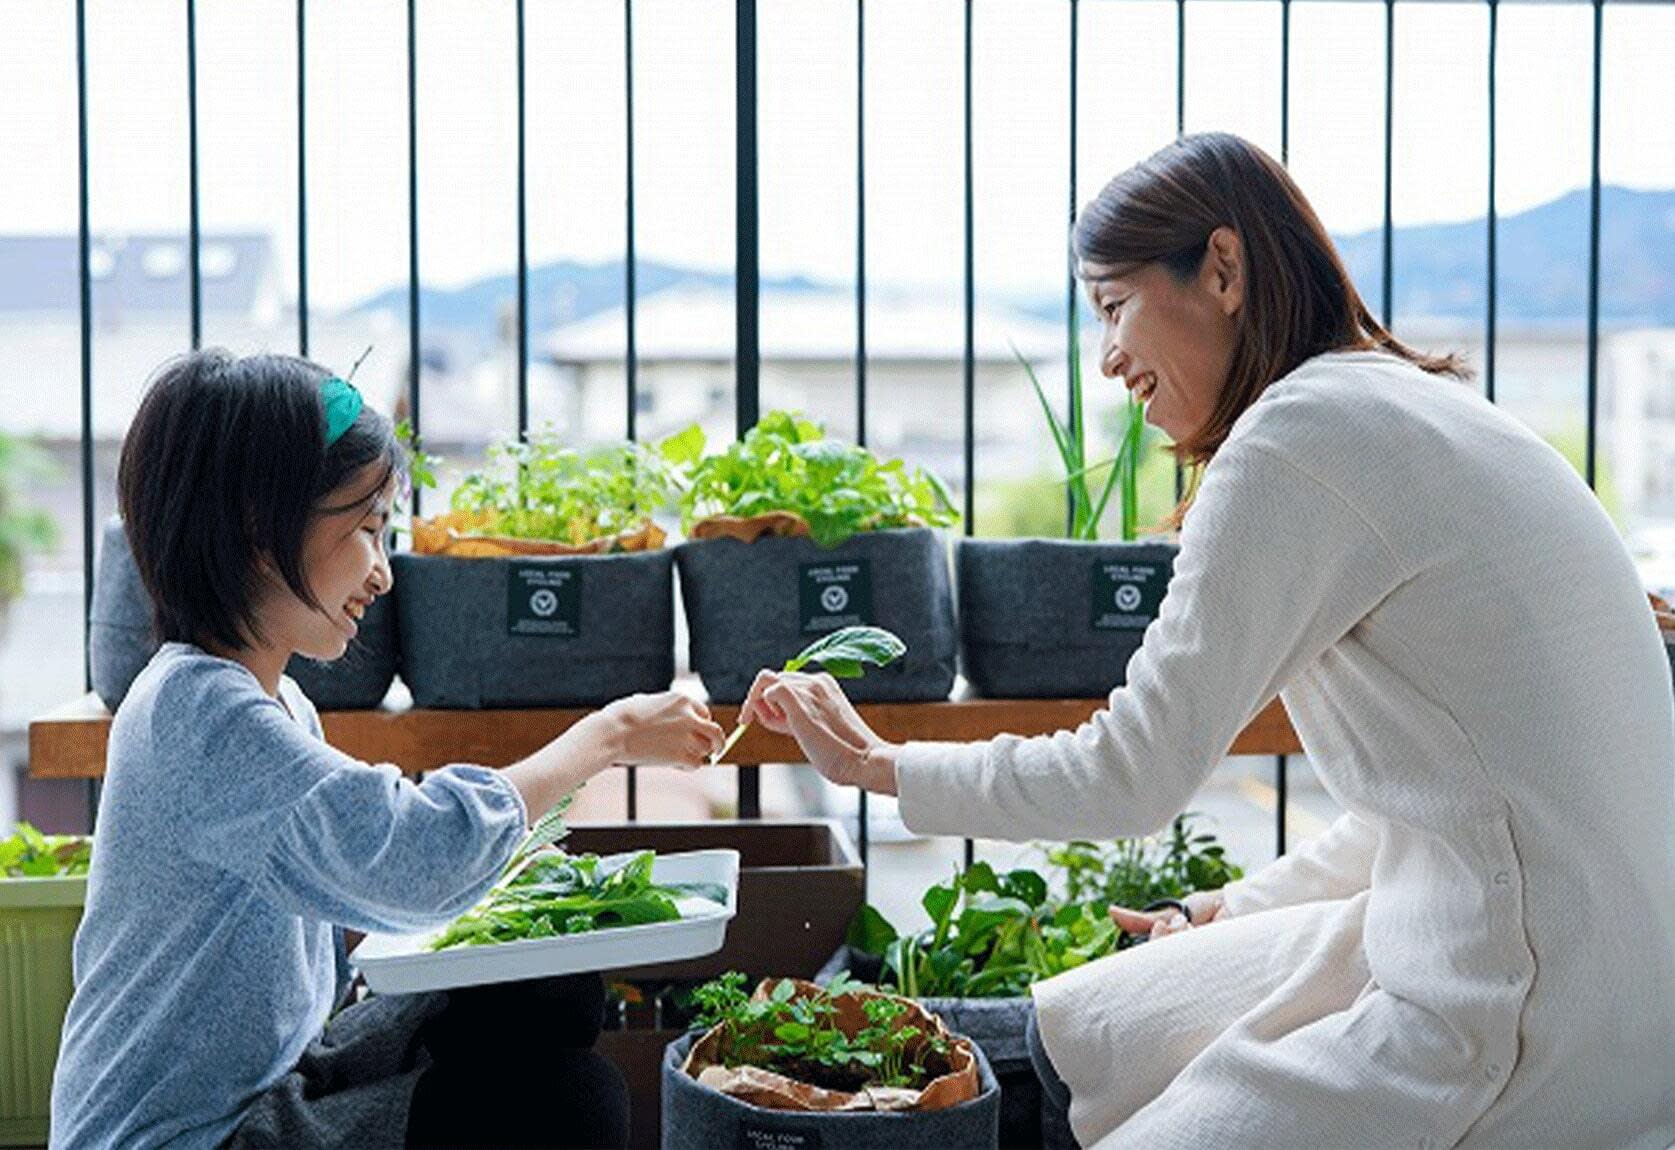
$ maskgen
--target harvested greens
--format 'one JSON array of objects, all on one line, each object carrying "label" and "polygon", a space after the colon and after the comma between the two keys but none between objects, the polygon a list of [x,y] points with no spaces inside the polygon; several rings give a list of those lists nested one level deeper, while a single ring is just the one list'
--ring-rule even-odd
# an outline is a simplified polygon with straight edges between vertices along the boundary
[{"label": "harvested greens", "polygon": [[705,883],[655,884],[652,878],[656,855],[651,850],[607,858],[592,854],[570,855],[552,846],[568,833],[561,818],[570,803],[567,798],[536,822],[489,893],[478,905],[455,921],[429,947],[433,950],[566,935],[680,919],[679,899],[697,897],[725,905],[729,894],[723,885]]}]

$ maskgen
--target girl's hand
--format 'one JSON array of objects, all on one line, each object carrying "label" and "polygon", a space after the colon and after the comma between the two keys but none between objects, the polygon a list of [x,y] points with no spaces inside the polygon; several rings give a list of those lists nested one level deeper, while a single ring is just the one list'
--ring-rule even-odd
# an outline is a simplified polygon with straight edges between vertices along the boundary
[{"label": "girl's hand", "polygon": [[740,713],[739,722],[756,722],[774,732],[794,736],[810,764],[831,782],[841,785],[855,785],[884,794],[896,794],[894,752],[900,748],[883,740],[866,724],[829,674],[762,671],[755,680]]},{"label": "girl's hand", "polygon": [[1116,906],[1110,907],[1110,915],[1119,928],[1129,934],[1145,935],[1151,940],[1230,917],[1221,890],[1188,894],[1183,900],[1191,914],[1189,919],[1173,908],[1155,912],[1144,912]]},{"label": "girl's hand", "polygon": [[700,767],[722,746],[725,735],[703,704],[679,692],[632,695],[611,703],[598,713],[601,722],[608,724],[610,731],[611,763],[619,765],[673,765],[688,769]]}]

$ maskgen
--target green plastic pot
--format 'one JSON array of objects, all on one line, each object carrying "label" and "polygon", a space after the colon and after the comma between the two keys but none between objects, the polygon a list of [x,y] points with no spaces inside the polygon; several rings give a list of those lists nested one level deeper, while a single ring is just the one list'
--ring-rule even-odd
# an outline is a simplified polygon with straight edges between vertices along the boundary
[{"label": "green plastic pot", "polygon": [[0,878],[0,1145],[41,1145],[47,1141],[52,1081],[63,1021],[72,993],[72,942],[82,916],[87,881],[85,876],[30,878]]}]

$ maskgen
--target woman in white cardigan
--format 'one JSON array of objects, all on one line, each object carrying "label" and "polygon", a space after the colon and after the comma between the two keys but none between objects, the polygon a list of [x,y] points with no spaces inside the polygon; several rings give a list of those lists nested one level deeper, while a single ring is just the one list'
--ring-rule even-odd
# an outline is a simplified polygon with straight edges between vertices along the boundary
[{"label": "woman in white cardigan", "polygon": [[1072,1130],[1085,1147],[1667,1146],[1675,1141],[1675,727],[1669,668],[1635,569],[1603,509],[1560,454],[1462,383],[1458,364],[1404,347],[1367,313],[1315,213],[1278,163],[1236,136],[1189,136],[1113,180],[1079,218],[1074,241],[1089,295],[1104,322],[1102,371],[1139,395],[1184,462],[1201,467],[1167,598],[1107,707],[1074,731],[969,744],[887,743],[870,730],[827,676],[763,674],[743,715],[794,736],[828,779],[899,797],[902,819],[917,832],[1023,839],[1134,836],[1157,831],[1185,806],[1250,718],[1278,693],[1323,784],[1347,813],[1321,837],[1215,896],[1194,898],[1191,924],[1158,922],[1152,942],[1036,986],[1040,1041],[1070,1092]]}]

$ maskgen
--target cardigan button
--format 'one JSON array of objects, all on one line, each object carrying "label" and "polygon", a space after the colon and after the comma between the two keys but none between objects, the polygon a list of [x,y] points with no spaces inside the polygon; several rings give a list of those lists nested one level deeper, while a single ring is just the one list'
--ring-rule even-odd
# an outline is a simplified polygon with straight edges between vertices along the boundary
[{"label": "cardigan button", "polygon": [[1494,884],[1498,886],[1504,886],[1508,885],[1510,881],[1510,874],[1504,870],[1496,873],[1493,877]]},{"label": "cardigan button", "polygon": [[1491,1063],[1486,1066],[1485,1070],[1486,1078],[1493,1080],[1499,1076],[1501,1069],[1498,1063]]}]

